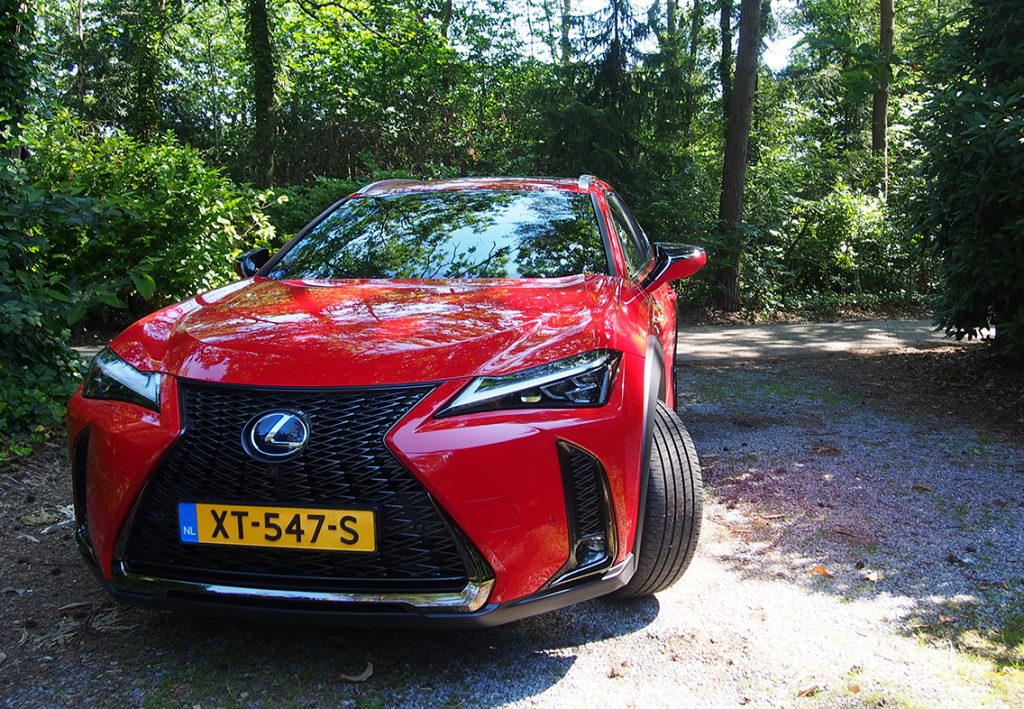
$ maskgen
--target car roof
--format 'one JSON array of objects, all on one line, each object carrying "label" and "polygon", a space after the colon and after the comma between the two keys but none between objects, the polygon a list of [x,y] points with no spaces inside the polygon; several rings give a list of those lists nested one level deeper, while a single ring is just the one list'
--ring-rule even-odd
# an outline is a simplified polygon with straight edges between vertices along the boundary
[{"label": "car roof", "polygon": [[597,190],[610,189],[606,183],[589,175],[582,175],[576,178],[532,177],[471,177],[435,180],[387,179],[368,184],[358,190],[355,195],[377,195],[402,193],[476,189],[497,190],[556,190],[580,193],[585,193]]}]

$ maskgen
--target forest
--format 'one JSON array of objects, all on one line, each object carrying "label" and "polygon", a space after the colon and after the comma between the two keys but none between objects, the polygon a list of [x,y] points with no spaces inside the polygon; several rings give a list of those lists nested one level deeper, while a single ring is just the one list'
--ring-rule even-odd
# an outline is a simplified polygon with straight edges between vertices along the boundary
[{"label": "forest", "polygon": [[699,243],[710,253],[709,269],[681,288],[685,303],[762,318],[779,313],[926,312],[957,339],[994,325],[996,349],[1013,357],[1024,351],[1024,7],[1018,0],[252,0],[0,0],[0,436],[3,455],[22,455],[59,417],[83,367],[67,343],[73,330],[91,322],[115,328],[144,313],[233,279],[230,260],[245,249],[279,246],[325,207],[369,180],[395,176],[426,178],[462,175],[599,175],[621,191],[653,240]]}]

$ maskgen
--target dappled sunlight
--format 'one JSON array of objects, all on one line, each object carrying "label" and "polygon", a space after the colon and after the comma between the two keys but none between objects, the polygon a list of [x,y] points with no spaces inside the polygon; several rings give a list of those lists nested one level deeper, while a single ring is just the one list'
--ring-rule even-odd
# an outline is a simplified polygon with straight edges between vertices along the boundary
[{"label": "dappled sunlight", "polygon": [[[692,391],[683,414],[704,462],[709,501],[701,553],[712,571],[731,579],[737,594],[767,598],[763,606],[790,617],[757,636],[760,641],[812,656],[808,666],[817,667],[833,690],[845,662],[856,665],[861,686],[867,677],[890,682],[889,699],[947,703],[1024,695],[1022,610],[1018,598],[1024,590],[1024,546],[1014,474],[1024,462],[1024,450],[965,428],[896,417],[866,405],[854,391],[836,390],[824,379],[795,377],[764,368],[745,370],[690,369]],[[906,671],[929,678],[921,684],[945,693],[932,698],[891,692]]]}]

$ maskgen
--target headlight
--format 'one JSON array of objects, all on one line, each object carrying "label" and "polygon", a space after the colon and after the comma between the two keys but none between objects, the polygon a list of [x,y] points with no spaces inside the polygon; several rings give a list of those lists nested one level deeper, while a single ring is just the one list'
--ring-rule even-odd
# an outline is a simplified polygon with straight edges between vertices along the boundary
[{"label": "headlight", "polygon": [[156,372],[143,372],[131,366],[108,348],[104,348],[94,358],[85,379],[82,393],[85,398],[115,400],[133,403],[156,411],[160,410],[159,400],[160,374]]},{"label": "headlight", "polygon": [[438,413],[438,417],[490,410],[526,408],[567,408],[600,406],[607,402],[621,353],[611,350],[595,350],[501,377],[481,377],[474,380]]}]

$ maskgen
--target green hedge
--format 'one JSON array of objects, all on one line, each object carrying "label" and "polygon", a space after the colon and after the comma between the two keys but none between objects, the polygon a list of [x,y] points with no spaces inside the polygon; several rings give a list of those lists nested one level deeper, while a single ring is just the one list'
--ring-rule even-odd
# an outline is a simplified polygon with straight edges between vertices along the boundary
[{"label": "green hedge", "polygon": [[47,224],[48,250],[42,256],[46,271],[60,275],[75,293],[102,285],[121,301],[133,301],[141,312],[232,280],[231,258],[241,251],[275,242],[275,232],[263,212],[271,196],[234,183],[219,170],[206,165],[198,151],[180,143],[170,134],[148,145],[119,132],[102,132],[64,113],[50,120],[33,122],[24,134],[32,154],[25,164],[35,188],[50,193],[67,217]]}]

